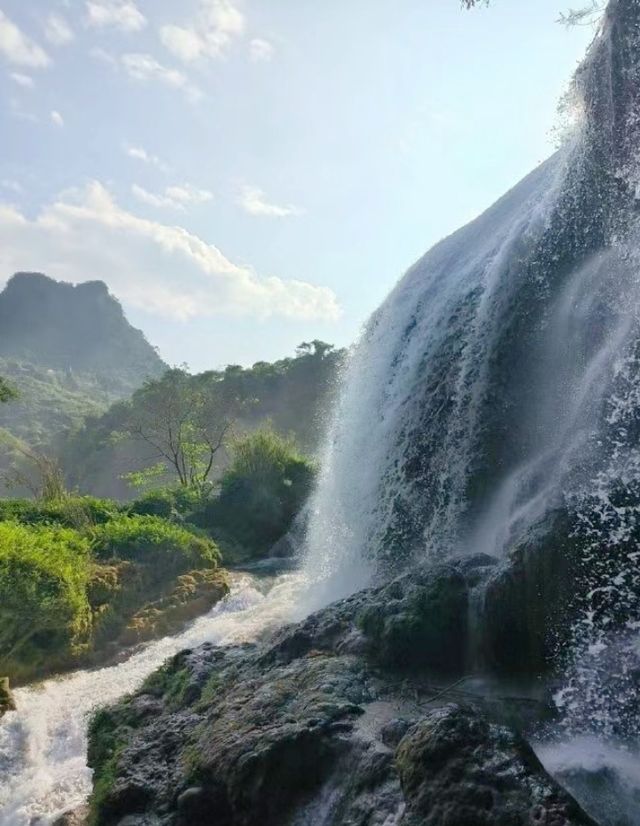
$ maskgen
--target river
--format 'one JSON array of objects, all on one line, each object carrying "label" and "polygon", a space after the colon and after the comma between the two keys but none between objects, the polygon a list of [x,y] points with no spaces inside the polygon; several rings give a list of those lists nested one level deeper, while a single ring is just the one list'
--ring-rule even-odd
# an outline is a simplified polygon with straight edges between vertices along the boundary
[{"label": "river", "polygon": [[88,718],[97,708],[112,703],[140,686],[144,679],[168,658],[179,651],[207,642],[221,645],[254,639],[263,631],[285,623],[294,616],[303,579],[300,574],[289,573],[274,577],[256,577],[249,574],[233,574],[230,594],[207,614],[199,618],[180,634],[149,643],[134,650],[130,656],[118,664],[96,669],[79,671],[15,690],[17,711],[8,713],[0,722],[0,826],[46,826],[61,814],[82,804],[91,790],[91,771],[86,764]]}]

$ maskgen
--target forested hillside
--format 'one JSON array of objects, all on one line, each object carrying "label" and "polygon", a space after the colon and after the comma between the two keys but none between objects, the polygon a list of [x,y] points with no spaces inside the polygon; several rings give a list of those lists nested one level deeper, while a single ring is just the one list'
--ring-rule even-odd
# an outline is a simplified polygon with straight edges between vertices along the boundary
[{"label": "forested hillside", "polygon": [[[131,498],[135,491],[124,477],[162,465],[167,471],[151,479],[151,484],[178,482],[181,471],[162,452],[163,433],[157,433],[159,419],[170,426],[172,417],[191,428],[183,446],[185,453],[207,451],[206,442],[221,440],[220,449],[215,451],[212,479],[227,462],[226,446],[233,437],[268,423],[280,434],[293,436],[299,447],[312,455],[318,448],[344,352],[320,341],[300,344],[295,356],[272,363],[258,362],[248,369],[233,364],[222,371],[210,371],[192,376],[182,370],[172,369],[161,379],[149,382],[128,400],[116,403],[101,415],[89,416],[82,427],[61,437],[56,445],[70,487],[95,495],[124,499]],[[193,421],[197,405],[203,406],[199,421]],[[155,432],[149,432],[151,421]],[[200,433],[197,439],[193,427]]]},{"label": "forested hillside", "polygon": [[62,431],[79,427],[86,415],[98,415],[116,400],[128,397],[147,378],[160,375],[166,366],[141,332],[129,324],[118,301],[109,293],[106,285],[98,281],[74,285],[55,281],[40,273],[18,273],[11,278],[0,295],[0,372],[18,392],[18,398],[0,410],[0,427],[34,445],[46,444],[54,435]]}]

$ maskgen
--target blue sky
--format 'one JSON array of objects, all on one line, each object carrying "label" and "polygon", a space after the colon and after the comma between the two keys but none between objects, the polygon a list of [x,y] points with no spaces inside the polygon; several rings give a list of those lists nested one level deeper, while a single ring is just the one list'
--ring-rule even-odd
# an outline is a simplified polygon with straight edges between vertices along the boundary
[{"label": "blue sky", "polygon": [[16,269],[37,269],[63,280],[104,279],[167,361],[200,369],[283,357],[304,339],[319,338],[348,345],[405,269],[434,243],[475,216],[553,151],[557,102],[594,32],[588,27],[567,29],[554,22],[565,8],[562,0],[494,0],[491,8],[464,13],[454,0],[83,0],[0,0],[0,284]]}]

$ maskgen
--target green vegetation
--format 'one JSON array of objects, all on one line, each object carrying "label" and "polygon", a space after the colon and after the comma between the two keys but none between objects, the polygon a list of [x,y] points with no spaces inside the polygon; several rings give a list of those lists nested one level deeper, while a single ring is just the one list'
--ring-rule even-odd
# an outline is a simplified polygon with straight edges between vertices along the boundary
[{"label": "green vegetation", "polygon": [[0,500],[0,670],[15,682],[87,662],[98,660],[107,643],[120,640],[123,645],[153,636],[156,629],[168,633],[195,615],[188,603],[204,611],[226,592],[224,578],[215,573],[220,557],[214,541],[187,528],[156,516],[130,516],[117,503],[85,497],[67,497],[56,501]]},{"label": "green vegetation", "polygon": [[4,378],[0,376],[0,403],[5,403],[16,398],[17,396],[17,392]]},{"label": "green vegetation", "polygon": [[225,535],[247,550],[252,557],[265,551],[287,532],[309,495],[315,474],[313,464],[298,452],[293,441],[280,436],[273,430],[265,429],[232,442],[232,462],[222,476],[219,495],[210,504],[206,511],[207,522],[223,544]]},{"label": "green vegetation", "polygon": [[[296,445],[311,455],[316,448],[344,353],[320,341],[302,343],[292,359],[190,375],[184,369],[166,369],[140,332],[133,329],[103,284],[61,285],[39,274],[19,274],[0,292],[0,466],[5,490],[26,498],[0,499],[0,672],[18,683],[75,666],[100,662],[120,647],[171,632],[210,607],[228,590],[224,574],[218,570],[222,549],[227,562],[250,560],[264,553],[288,531],[308,496],[315,468]],[[78,489],[102,495],[77,495]]]},{"label": "green vegetation", "polygon": [[127,398],[146,378],[160,375],[166,367],[141,332],[130,326],[118,302],[101,282],[90,282],[76,286],[58,282],[36,273],[21,273],[12,277],[0,295],[0,390],[0,401],[7,400],[7,389],[18,392],[12,404],[2,405],[0,412],[0,427],[35,448],[49,453],[64,433],[79,429],[86,417],[100,415],[119,399]]},{"label": "green vegetation", "polygon": [[300,344],[295,356],[272,363],[260,362],[247,369],[237,366],[192,376],[181,370],[171,370],[161,379],[149,382],[127,402],[118,402],[102,415],[88,417],[83,426],[62,438],[58,452],[69,486],[101,496],[125,500],[132,497],[131,483],[140,490],[177,485],[189,489],[194,483],[205,490],[219,479],[229,460],[229,447],[234,435],[251,433],[269,423],[276,433],[293,436],[303,452],[313,455],[318,447],[345,353],[319,341]]},{"label": "green vegetation", "polygon": [[27,526],[14,522],[2,522],[0,526],[0,669],[7,672],[11,660],[42,663],[44,651],[58,653],[68,650],[72,653],[86,640],[91,624],[91,616],[87,593],[90,570],[90,553],[88,540],[72,529],[55,526]]},{"label": "green vegetation", "polygon": [[262,555],[287,532],[310,492],[315,466],[299,452],[291,438],[285,438],[268,428],[231,441],[230,461],[216,488],[179,485],[147,493],[129,505],[91,497],[71,496],[60,490],[49,498],[0,500],[0,672],[18,681],[87,662],[98,661],[111,642],[128,645],[175,629],[209,608],[226,592],[225,580],[217,571],[221,549],[228,561],[241,561]]},{"label": "green vegetation", "polygon": [[176,478],[180,486],[203,490],[209,481],[217,454],[223,447],[243,404],[230,385],[219,379],[214,381],[202,376],[191,377],[181,369],[168,370],[160,379],[146,382],[125,407],[120,437],[142,444],[152,465],[128,475],[130,481],[141,483],[164,473]]},{"label": "green vegetation", "polygon": [[165,574],[182,572],[191,568],[210,567],[215,566],[219,561],[219,553],[215,545],[210,539],[195,535],[193,532],[156,516],[131,516],[121,515],[92,529],[90,533],[92,549],[97,558],[103,560],[121,559],[160,566]]}]

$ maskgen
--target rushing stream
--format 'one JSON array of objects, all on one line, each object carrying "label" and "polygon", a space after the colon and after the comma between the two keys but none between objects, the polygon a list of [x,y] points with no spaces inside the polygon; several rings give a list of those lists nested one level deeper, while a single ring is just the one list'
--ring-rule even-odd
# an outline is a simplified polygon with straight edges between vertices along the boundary
[{"label": "rushing stream", "polygon": [[97,707],[111,703],[140,686],[144,679],[174,653],[207,642],[222,644],[251,640],[263,631],[288,621],[294,611],[302,579],[299,574],[284,574],[276,578],[260,579],[246,574],[234,575],[230,594],[209,613],[198,619],[182,633],[145,645],[122,663],[104,668],[77,672],[14,691],[18,711],[7,714],[0,723],[0,826],[43,826],[64,812],[83,803],[91,789],[91,772],[86,765],[86,735],[88,718]]}]

